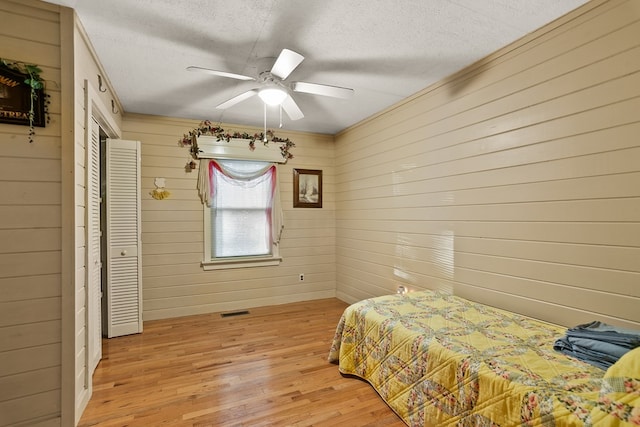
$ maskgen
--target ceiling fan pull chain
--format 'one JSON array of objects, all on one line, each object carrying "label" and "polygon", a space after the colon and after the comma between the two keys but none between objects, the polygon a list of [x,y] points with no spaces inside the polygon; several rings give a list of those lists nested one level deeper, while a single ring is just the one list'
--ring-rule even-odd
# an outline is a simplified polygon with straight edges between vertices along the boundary
[{"label": "ceiling fan pull chain", "polygon": [[267,107],[266,103],[263,103],[264,113],[264,125],[263,142],[267,143]]}]

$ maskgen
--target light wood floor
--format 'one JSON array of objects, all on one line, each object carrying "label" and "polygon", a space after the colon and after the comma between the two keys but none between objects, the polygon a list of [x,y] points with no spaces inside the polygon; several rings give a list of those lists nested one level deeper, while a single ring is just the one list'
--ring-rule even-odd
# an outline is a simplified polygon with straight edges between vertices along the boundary
[{"label": "light wood floor", "polygon": [[335,298],[316,301],[250,309],[250,314],[223,318],[219,313],[145,322],[143,334],[103,340],[103,358],[94,374],[92,398],[80,422],[80,426],[304,426],[385,426],[400,427],[406,425],[388,407],[368,383],[355,378],[341,377],[336,366],[326,361],[336,325],[346,305]]}]

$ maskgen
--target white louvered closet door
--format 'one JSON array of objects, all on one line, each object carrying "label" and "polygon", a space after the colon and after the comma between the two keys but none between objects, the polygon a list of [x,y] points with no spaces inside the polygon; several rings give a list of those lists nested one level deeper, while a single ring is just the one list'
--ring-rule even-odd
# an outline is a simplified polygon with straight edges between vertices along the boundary
[{"label": "white louvered closet door", "polygon": [[101,275],[101,259],[100,210],[101,199],[100,188],[100,145],[99,136],[100,128],[98,123],[92,117],[91,126],[91,137],[87,149],[87,206],[86,217],[87,237],[86,247],[87,259],[86,272],[87,286],[87,314],[88,354],[89,376],[93,373],[102,356],[101,349],[102,330],[101,319],[101,312],[102,308],[101,301],[102,296]]},{"label": "white louvered closet door", "polygon": [[107,244],[107,330],[108,338],[142,332],[141,231],[140,202],[141,198],[140,179],[140,141],[117,140],[109,139],[107,143],[107,177],[106,202],[108,243]]}]

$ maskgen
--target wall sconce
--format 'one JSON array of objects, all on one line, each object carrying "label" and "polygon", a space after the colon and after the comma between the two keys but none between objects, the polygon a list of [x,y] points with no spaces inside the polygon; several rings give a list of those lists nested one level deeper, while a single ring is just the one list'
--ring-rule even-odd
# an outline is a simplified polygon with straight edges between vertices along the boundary
[{"label": "wall sconce", "polygon": [[166,183],[164,178],[154,178],[154,184],[156,188],[149,193],[153,198],[157,200],[161,200],[165,199],[169,197],[171,193],[165,188]]}]

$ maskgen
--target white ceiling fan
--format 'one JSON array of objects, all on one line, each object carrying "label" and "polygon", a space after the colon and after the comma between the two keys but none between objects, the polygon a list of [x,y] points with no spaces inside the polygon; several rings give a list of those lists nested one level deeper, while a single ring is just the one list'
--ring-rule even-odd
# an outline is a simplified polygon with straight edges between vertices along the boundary
[{"label": "white ceiling fan", "polygon": [[254,77],[195,66],[188,66],[187,70],[207,73],[224,77],[248,81],[257,81],[260,86],[240,94],[218,105],[216,109],[226,109],[255,95],[259,96],[267,105],[280,105],[292,121],[302,119],[304,115],[291,95],[294,92],[306,93],[346,99],[351,97],[355,93],[353,89],[322,84],[303,82],[292,82],[289,86],[284,81],[304,59],[305,57],[289,49],[283,49],[270,70],[261,72],[258,76]]}]

